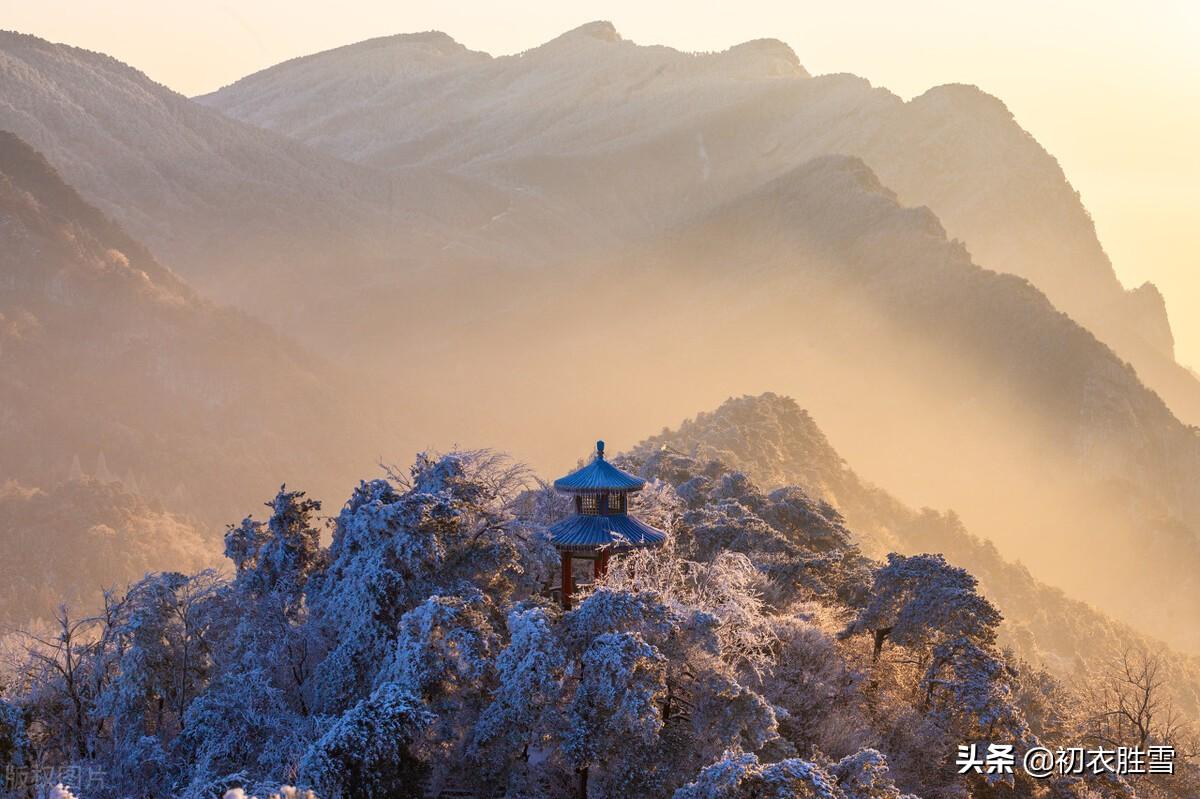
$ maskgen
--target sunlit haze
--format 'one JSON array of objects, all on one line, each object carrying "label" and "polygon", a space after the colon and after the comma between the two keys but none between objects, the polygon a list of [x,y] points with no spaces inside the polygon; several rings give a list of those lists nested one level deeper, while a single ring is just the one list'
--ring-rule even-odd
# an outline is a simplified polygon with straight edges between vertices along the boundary
[{"label": "sunlit haze", "polygon": [[1200,3],[1007,2],[530,2],[0,0],[0,795],[92,799],[150,796],[239,799],[702,797],[1200,799],[1200,352],[1200,218]]},{"label": "sunlit haze", "polygon": [[0,13],[0,26],[111,54],[185,95],[201,94],[280,61],[368,38],[400,32],[441,30],[468,47],[497,55],[519,52],[591,19],[610,19],[625,39],[691,51],[721,50],[750,38],[771,37],[788,42],[811,73],[854,72],[907,98],[947,82],[973,83],[1004,100],[1017,118],[1060,162],[1095,219],[1101,240],[1127,288],[1151,280],[1165,293],[1181,362],[1200,364],[1200,316],[1191,312],[1200,292],[1196,253],[1200,251],[1200,149],[1200,5],[1186,2],[1126,3],[1099,2],[974,4],[921,0],[906,3],[742,2],[733,15],[727,3],[572,2],[480,3],[385,2],[377,0],[313,3],[262,0],[234,3],[162,3],[155,0],[8,2]]}]

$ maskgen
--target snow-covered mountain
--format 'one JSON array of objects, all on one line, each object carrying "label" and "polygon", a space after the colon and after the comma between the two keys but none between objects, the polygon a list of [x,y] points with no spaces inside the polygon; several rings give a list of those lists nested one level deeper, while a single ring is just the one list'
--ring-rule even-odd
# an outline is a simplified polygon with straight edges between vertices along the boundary
[{"label": "snow-covered mountain", "polygon": [[239,122],[185,98],[111,57],[17,33],[0,32],[0,130],[10,130],[39,150],[82,195],[120,223],[209,296],[303,332],[328,315],[331,304],[371,289],[383,274],[411,272],[435,262],[449,240],[475,252],[503,250],[497,245],[475,247],[473,232],[510,204],[508,198],[478,181],[421,168],[382,173],[341,160],[274,133]]},{"label": "snow-covered mountain", "polygon": [[853,75],[810,76],[788,46],[776,40],[751,41],[718,53],[696,54],[624,41],[610,23],[596,21],[519,55],[495,58],[469,51],[441,32],[387,37],[284,62],[198,99],[230,116],[279,132],[348,160],[388,169],[434,166],[554,197],[557,206],[578,210],[588,221],[627,237],[670,226],[822,154],[860,155],[906,205],[928,205],[984,267],[1024,276],[1137,368],[1143,379],[1188,421],[1200,421],[1200,384],[1173,360],[1173,341],[1161,297],[1151,284],[1126,292],[1097,240],[1092,221],[1057,163],[1014,119],[1003,103],[973,86],[941,85],[908,102]]}]

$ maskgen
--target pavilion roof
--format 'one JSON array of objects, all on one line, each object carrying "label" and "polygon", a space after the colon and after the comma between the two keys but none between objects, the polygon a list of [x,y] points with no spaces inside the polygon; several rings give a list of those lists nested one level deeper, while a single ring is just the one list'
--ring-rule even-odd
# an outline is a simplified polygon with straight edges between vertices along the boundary
[{"label": "pavilion roof", "polygon": [[583,467],[555,481],[553,486],[557,490],[570,493],[599,493],[611,491],[637,491],[644,487],[645,481],[609,463],[604,456],[604,444],[601,440],[597,445],[597,451],[592,461]]},{"label": "pavilion roof", "polygon": [[552,544],[560,550],[592,551],[604,547],[616,549],[627,549],[662,546],[666,539],[666,534],[630,516],[623,514],[601,515],[584,515],[574,514],[551,526]]}]

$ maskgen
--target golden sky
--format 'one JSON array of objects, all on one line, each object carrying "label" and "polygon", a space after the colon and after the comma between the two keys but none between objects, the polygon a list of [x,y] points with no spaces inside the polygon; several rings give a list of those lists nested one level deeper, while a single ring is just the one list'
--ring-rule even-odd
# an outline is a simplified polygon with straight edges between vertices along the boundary
[{"label": "golden sky", "polygon": [[1060,162],[1096,221],[1100,238],[1127,287],[1152,279],[1165,292],[1181,361],[1200,367],[1200,258],[1200,2],[1078,2],[902,0],[898,2],[768,0],[661,2],[638,0],[506,2],[407,2],[392,0],[185,2],[178,0],[0,0],[0,26],[111,54],[189,96],[205,92],[281,60],[380,35],[438,29],[468,46],[495,54],[518,52],[592,19],[610,19],[625,38],[644,44],[664,44],[685,50],[720,50],[751,38],[772,37],[788,42],[811,73],[854,72],[907,98],[944,82],[974,83],[1003,99],[1019,120]]}]

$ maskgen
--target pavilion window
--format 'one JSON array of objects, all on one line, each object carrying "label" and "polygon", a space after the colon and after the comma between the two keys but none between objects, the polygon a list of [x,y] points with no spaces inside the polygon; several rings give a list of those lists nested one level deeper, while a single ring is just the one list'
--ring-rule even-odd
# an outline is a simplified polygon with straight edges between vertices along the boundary
[{"label": "pavilion window", "polygon": [[585,494],[580,496],[580,513],[584,515],[598,515],[599,511],[599,497],[594,494]]},{"label": "pavilion window", "polygon": [[621,513],[625,511],[625,495],[622,493],[611,493],[607,495],[607,513]]}]

